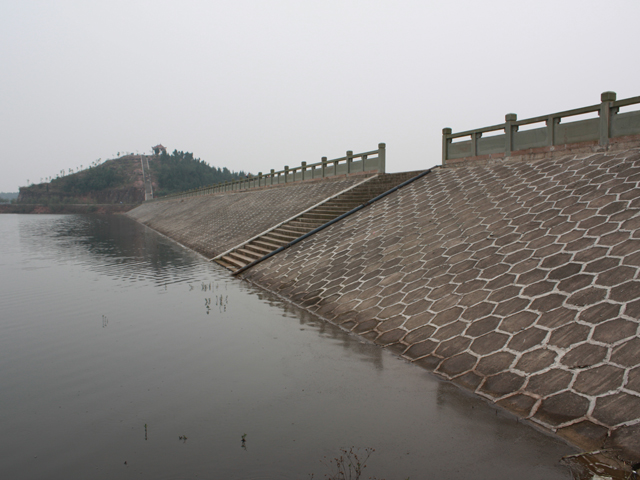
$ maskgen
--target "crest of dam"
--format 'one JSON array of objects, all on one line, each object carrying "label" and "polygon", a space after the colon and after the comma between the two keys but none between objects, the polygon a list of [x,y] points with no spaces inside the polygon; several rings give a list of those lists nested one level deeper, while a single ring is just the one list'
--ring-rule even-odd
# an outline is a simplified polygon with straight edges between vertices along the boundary
[{"label": "crest of dam", "polygon": [[[584,449],[612,451],[630,464],[640,462],[640,136],[634,135],[603,144],[586,142],[495,157],[476,155],[423,172],[343,175],[326,179],[145,203],[126,214],[236,272],[251,261],[250,252],[260,257],[282,245],[289,246],[242,271],[239,277],[270,291],[315,314],[481,396]],[[280,238],[272,232],[309,215],[325,227],[297,242],[303,231],[288,228],[289,236]],[[329,202],[352,197],[350,204],[329,214],[313,214]],[[250,243],[272,235],[271,245],[252,249]],[[348,211],[355,210],[335,221],[340,211]],[[366,208],[352,209],[355,204],[366,204]],[[238,257],[223,257],[242,250]]]}]

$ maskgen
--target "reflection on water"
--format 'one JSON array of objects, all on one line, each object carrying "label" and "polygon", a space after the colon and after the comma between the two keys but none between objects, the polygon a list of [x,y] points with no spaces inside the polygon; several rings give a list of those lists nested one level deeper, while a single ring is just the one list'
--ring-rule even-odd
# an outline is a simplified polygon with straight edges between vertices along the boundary
[{"label": "reflection on water", "polygon": [[194,255],[185,255],[170,241],[147,229],[136,225],[133,229],[131,221],[126,217],[118,215],[114,216],[49,215],[42,217],[34,217],[34,221],[23,221],[19,223],[20,242],[23,247],[29,249],[29,254],[35,258],[45,258],[56,261],[61,264],[71,261],[84,265],[95,272],[127,282],[143,282],[160,285],[193,281],[193,270],[203,270],[203,275],[209,274],[202,266],[199,258]]},{"label": "reflection on water", "polygon": [[365,475],[389,479],[454,478],[571,478],[559,459],[573,450],[557,440],[522,425],[512,417],[402,361],[379,348],[363,342],[273,296],[229,276],[226,271],[124,217],[6,215],[0,217],[0,418],[5,435],[0,438],[0,478],[54,478],[77,479],[146,478],[305,479],[327,473],[324,457],[332,458],[344,447],[375,448]]}]

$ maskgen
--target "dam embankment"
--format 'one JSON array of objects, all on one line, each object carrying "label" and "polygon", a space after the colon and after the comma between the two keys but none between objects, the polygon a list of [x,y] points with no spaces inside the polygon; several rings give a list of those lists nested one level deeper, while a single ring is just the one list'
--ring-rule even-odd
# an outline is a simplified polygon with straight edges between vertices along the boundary
[{"label": "dam embankment", "polygon": [[127,215],[138,221],[209,258],[213,257],[306,210],[325,199],[356,186],[372,175],[356,175],[333,177],[320,180],[248,190],[243,190],[205,195],[148,202],[131,211]]},{"label": "dam embankment", "polygon": [[[437,374],[586,449],[612,448],[628,460],[640,461],[640,149],[637,143],[615,150],[591,151],[538,159],[520,158],[434,169],[429,174],[242,273],[242,277],[301,306],[323,318],[392,351],[411,362]],[[143,204],[127,215],[210,257],[295,213],[288,206],[312,195],[311,183],[264,190],[261,195],[274,195],[284,211],[267,221],[262,215],[276,215],[273,207],[251,192]],[[225,218],[228,226],[217,227],[215,221]],[[319,201],[320,193],[307,203]]]}]

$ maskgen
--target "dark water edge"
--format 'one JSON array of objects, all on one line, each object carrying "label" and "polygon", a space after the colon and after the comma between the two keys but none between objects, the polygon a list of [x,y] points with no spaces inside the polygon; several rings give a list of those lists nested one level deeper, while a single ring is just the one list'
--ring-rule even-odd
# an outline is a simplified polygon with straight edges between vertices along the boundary
[{"label": "dark water edge", "polygon": [[327,463],[344,447],[375,448],[363,478],[414,479],[434,478],[549,479],[572,478],[560,457],[576,451],[560,440],[520,423],[516,418],[403,361],[376,346],[370,345],[230,275],[224,270],[125,217],[81,215],[0,215],[0,420],[5,433],[0,441],[0,478],[125,478],[174,479],[181,478],[294,479],[323,478],[331,471]]},{"label": "dark water edge", "polygon": [[136,204],[46,204],[0,204],[0,214],[94,214],[110,214],[127,212],[139,205]]}]

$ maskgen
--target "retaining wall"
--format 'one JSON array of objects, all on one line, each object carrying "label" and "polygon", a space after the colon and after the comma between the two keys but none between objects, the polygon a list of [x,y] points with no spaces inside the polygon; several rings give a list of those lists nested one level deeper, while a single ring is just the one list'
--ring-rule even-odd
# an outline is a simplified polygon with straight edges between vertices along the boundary
[{"label": "retaining wall", "polygon": [[207,257],[212,258],[305,210],[325,199],[366,179],[369,175],[353,174],[349,176],[332,177],[293,184],[173,199],[145,203],[126,214],[132,218],[160,232]]},{"label": "retaining wall", "polygon": [[584,153],[532,161],[508,160],[450,168],[438,168],[412,184],[243,273],[243,277],[462,386],[558,434],[583,448],[619,447],[625,458],[640,462],[640,187],[640,148],[636,147],[616,152]]}]

